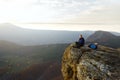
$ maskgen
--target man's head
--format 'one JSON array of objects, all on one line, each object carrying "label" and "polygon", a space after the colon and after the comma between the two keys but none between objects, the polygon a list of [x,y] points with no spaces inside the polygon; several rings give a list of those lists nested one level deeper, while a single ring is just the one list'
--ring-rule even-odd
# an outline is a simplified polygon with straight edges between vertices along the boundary
[{"label": "man's head", "polygon": [[81,33],[80,38],[82,38],[82,34]]}]

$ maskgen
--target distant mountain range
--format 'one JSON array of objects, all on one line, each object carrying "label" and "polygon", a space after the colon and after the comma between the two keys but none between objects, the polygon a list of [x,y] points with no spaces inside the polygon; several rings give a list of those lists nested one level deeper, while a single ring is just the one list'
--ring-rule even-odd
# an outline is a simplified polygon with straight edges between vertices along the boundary
[{"label": "distant mountain range", "polygon": [[4,40],[10,42],[16,43],[16,44],[29,46],[36,45],[53,44],[57,44],[72,43],[78,40],[79,39],[79,35],[82,34],[84,38],[85,38],[87,42],[96,42],[107,45],[108,46],[112,46],[112,47],[116,46],[119,47],[119,39],[120,33],[114,32],[99,31],[93,32],[95,31],[62,31],[46,30],[37,30],[27,29],[21,28],[12,24],[6,23],[5,24],[1,24],[0,27],[0,40]]},{"label": "distant mountain range", "polygon": [[97,31],[91,35],[87,38],[87,42],[94,43],[96,42],[102,45],[109,46],[115,48],[116,48],[120,47],[120,36],[113,35],[112,33],[104,31]]},{"label": "distant mountain range", "polygon": [[15,26],[16,25],[5,23],[7,24],[1,24],[0,27],[0,40],[3,40],[12,42],[23,45],[38,45],[47,44],[51,44],[66,43],[70,43],[75,41],[78,40],[80,34],[84,34],[82,35],[86,38],[94,32],[92,31],[62,31],[46,30],[38,30],[26,29]]}]

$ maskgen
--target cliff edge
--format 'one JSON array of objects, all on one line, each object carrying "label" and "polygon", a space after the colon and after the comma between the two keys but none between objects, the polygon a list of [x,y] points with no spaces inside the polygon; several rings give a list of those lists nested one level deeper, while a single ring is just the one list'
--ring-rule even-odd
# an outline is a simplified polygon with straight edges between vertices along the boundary
[{"label": "cliff edge", "polygon": [[67,47],[63,55],[62,60],[62,69],[61,69],[63,76],[64,80],[120,80],[120,51],[116,49],[111,48],[103,46],[98,46],[98,49],[97,50],[93,50],[89,48],[86,46],[82,47],[78,49],[79,48],[72,48],[73,44],[71,44],[71,45]]}]

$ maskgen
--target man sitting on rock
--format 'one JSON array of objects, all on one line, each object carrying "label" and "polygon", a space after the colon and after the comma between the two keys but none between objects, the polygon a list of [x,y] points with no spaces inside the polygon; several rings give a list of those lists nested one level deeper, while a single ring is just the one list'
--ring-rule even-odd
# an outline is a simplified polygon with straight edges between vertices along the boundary
[{"label": "man sitting on rock", "polygon": [[76,48],[80,48],[80,47],[84,46],[85,42],[85,40],[82,36],[81,34],[80,37],[78,41],[77,43],[76,41]]}]

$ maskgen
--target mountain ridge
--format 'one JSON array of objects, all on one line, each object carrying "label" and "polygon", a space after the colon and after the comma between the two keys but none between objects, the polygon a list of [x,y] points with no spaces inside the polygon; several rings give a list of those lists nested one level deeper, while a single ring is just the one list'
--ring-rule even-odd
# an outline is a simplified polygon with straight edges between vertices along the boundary
[{"label": "mountain ridge", "polygon": [[[58,31],[52,30],[35,30],[23,28],[17,26],[9,23],[5,24],[1,24],[0,27],[0,40],[3,40],[12,42],[18,44],[27,46],[26,45],[30,46],[28,45],[36,45],[51,44],[67,43],[71,43],[77,40],[78,40],[80,34],[82,34],[85,39],[94,33],[94,31],[62,31],[56,30]],[[111,32],[114,34],[119,35],[119,33]]]},{"label": "mountain ridge", "polygon": [[103,31],[97,31],[91,35],[87,38],[87,42],[94,43],[96,42],[100,44],[101,45],[109,46],[115,48],[119,48],[120,46],[120,42],[119,44],[120,38],[120,36],[116,36],[113,34],[109,32]]},{"label": "mountain ridge", "polygon": [[62,31],[46,30],[34,30],[21,28],[11,24],[3,24],[1,25],[0,26],[0,40],[4,40],[12,42],[19,44],[26,45],[38,45],[47,44],[51,44],[66,43],[70,43],[76,40],[77,40],[77,39],[79,36],[79,34],[83,34],[86,39],[90,34],[94,33],[91,31]]}]

